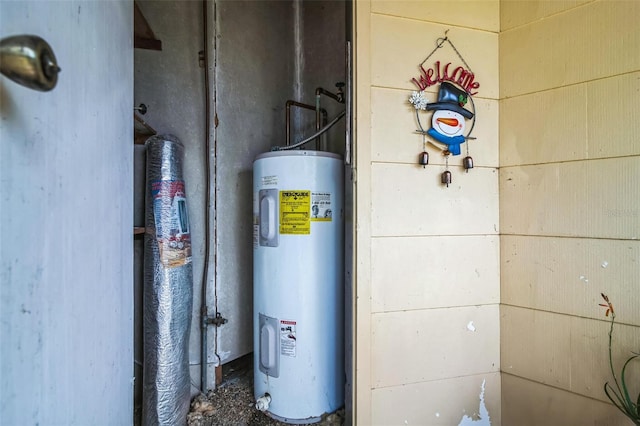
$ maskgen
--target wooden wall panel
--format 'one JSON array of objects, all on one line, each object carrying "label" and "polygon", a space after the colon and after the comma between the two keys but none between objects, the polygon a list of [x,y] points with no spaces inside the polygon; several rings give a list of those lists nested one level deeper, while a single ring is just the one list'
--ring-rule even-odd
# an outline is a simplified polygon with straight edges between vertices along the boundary
[{"label": "wooden wall panel", "polygon": [[436,0],[412,1],[396,0],[391,1],[383,0],[373,0],[371,12],[426,21],[496,32],[499,32],[499,0],[479,0],[475,1],[463,0]]},{"label": "wooden wall panel", "polygon": [[373,402],[373,425],[413,425],[444,426],[459,425],[464,415],[477,419],[480,414],[480,396],[484,381],[484,405],[488,413],[488,417],[482,416],[483,421],[490,421],[491,426],[501,426],[501,411],[500,407],[501,391],[501,382],[499,373],[488,373],[484,374],[452,378],[399,386],[388,387],[373,390],[372,394]]},{"label": "wooden wall panel", "polygon": [[585,158],[587,153],[586,90],[585,85],[576,85],[554,90],[535,93],[502,100],[500,104],[501,115],[500,126],[500,167],[523,164],[534,164],[581,159]]},{"label": "wooden wall panel", "polygon": [[640,198],[632,195],[637,193],[637,186],[640,181],[640,157],[631,157],[529,166],[502,168],[500,174],[500,212],[502,233],[508,234],[593,237],[598,238],[640,239]]},{"label": "wooden wall panel", "polygon": [[[373,161],[384,162],[398,162],[412,164],[416,164],[418,160],[418,155],[423,149],[423,137],[415,132],[419,128],[414,108],[408,101],[412,91],[380,88],[373,87],[371,91],[372,103],[372,126],[371,157]],[[475,167],[498,167],[498,100],[480,98],[475,100],[477,121],[470,136],[478,138],[469,142],[469,153],[473,157]],[[440,149],[428,144],[426,149],[430,154],[430,165],[444,164],[444,157]],[[431,120],[432,112],[420,111],[421,124],[425,130],[431,127]],[[427,96],[428,100],[436,102],[437,94],[431,91]],[[463,156],[466,156],[466,146],[462,145]],[[471,126],[473,121],[469,120],[466,125]]]},{"label": "wooden wall panel", "polygon": [[552,426],[578,425],[583,426],[619,426],[629,424],[628,420],[612,405],[579,395],[503,373],[502,378],[502,421],[504,425],[531,426],[547,425]]},{"label": "wooden wall panel", "polygon": [[640,155],[640,144],[638,138],[640,130],[640,72],[626,74],[592,82],[587,85],[587,114],[586,118],[587,128],[588,157],[593,158]]},{"label": "wooden wall panel", "polygon": [[502,371],[542,383],[569,390],[571,381],[570,361],[571,347],[571,317],[541,311],[502,305],[500,314],[501,320],[501,355]]},{"label": "wooden wall panel", "polygon": [[576,85],[505,99],[500,102],[501,111],[500,132],[500,166],[505,166],[635,155],[640,154],[640,148],[636,136],[640,131],[640,121],[635,118],[640,114],[640,96],[629,96],[629,93],[640,93],[640,73],[636,72]]},{"label": "wooden wall panel", "polygon": [[[609,369],[608,346],[608,335],[610,324],[605,315],[605,310],[593,301],[593,311],[599,313],[601,319],[592,319],[504,305],[501,311],[501,351],[502,371],[508,374],[517,376],[607,402],[607,398],[603,391],[604,382],[613,380]],[[623,364],[640,345],[640,327],[616,323],[614,327],[613,357],[617,375]],[[636,363],[630,366],[628,373],[629,377],[636,377],[640,372],[640,364]],[[637,396],[640,391],[640,383],[632,380],[629,387]]]},{"label": "wooden wall panel", "polygon": [[372,382],[373,388],[392,386],[499,371],[500,362],[499,345],[500,338],[498,305],[420,310],[373,314],[372,355]]},{"label": "wooden wall panel", "polygon": [[371,219],[370,210],[372,189],[371,184],[371,150],[370,146],[371,134],[371,64],[371,29],[370,24],[371,14],[369,1],[353,2],[354,16],[352,21],[354,38],[353,52],[354,68],[354,120],[356,124],[354,128],[353,158],[356,169],[353,174],[355,203],[354,207],[354,231],[355,235],[353,279],[355,284],[353,330],[354,342],[353,373],[354,386],[352,394],[352,401],[346,401],[346,412],[349,416],[349,408],[353,408],[353,414],[345,423],[360,424],[371,424],[371,340],[372,332],[371,297]]},{"label": "wooden wall panel", "polygon": [[[610,371],[608,353],[608,335],[610,328],[610,323],[605,316],[604,309],[599,306],[600,320],[593,320],[571,316],[571,391],[609,403],[608,399],[603,390],[604,383],[609,382],[613,385],[613,377]],[[619,374],[624,363],[630,356],[640,348],[640,327],[621,324],[617,319],[614,325],[612,349],[615,374]],[[628,383],[631,394],[637,397],[640,393],[640,381],[636,379],[640,376],[640,362],[634,361],[627,369],[627,377],[632,378]],[[615,304],[613,308],[622,313]]]},{"label": "wooden wall panel", "polygon": [[637,29],[637,20],[640,15],[640,1],[596,1],[537,22],[533,25],[526,25],[500,34],[500,95],[507,98],[523,94],[560,87],[638,70],[640,66],[640,55],[636,54],[640,41],[640,33]]},{"label": "wooden wall panel", "polygon": [[[499,14],[497,0],[474,2],[450,0],[443,2],[363,1],[353,2],[356,10],[356,135],[358,222],[357,245],[357,290],[356,411],[355,424],[393,423],[400,412],[406,420],[423,418],[423,412],[415,406],[416,390],[426,392],[420,398],[436,401],[440,396],[449,402],[449,409],[458,411],[458,423],[467,406],[477,407],[480,388],[470,390],[472,404],[455,384],[477,384],[478,373],[489,373],[487,383],[493,394],[487,397],[494,425],[500,421],[495,379],[499,371],[498,258],[498,46],[497,26]],[[476,74],[476,79],[481,85],[475,98],[479,119],[473,135],[479,138],[469,145],[476,167],[466,174],[461,166],[463,155],[450,159],[453,183],[448,189],[440,183],[443,159],[436,148],[431,149],[431,164],[424,169],[417,164],[417,156],[422,150],[422,139],[416,132],[415,117],[407,98],[416,87],[410,80],[419,75],[419,66],[446,31]],[[425,291],[419,270],[411,269],[424,264],[423,257],[430,254],[439,262],[426,274],[439,287]],[[458,64],[460,60],[447,44],[424,65],[431,67],[436,60]],[[381,405],[372,392],[391,390]],[[455,420],[454,411],[443,411],[443,419]],[[440,379],[444,380],[439,390],[431,384]],[[427,90],[435,100],[437,86]],[[414,389],[414,395],[402,393]]]},{"label": "wooden wall panel", "polygon": [[502,418],[504,424],[527,425],[619,425],[628,423],[607,400],[601,386],[611,378],[608,368],[608,323],[600,306],[600,291],[608,294],[615,305],[619,321],[614,332],[614,357],[617,368],[640,343],[640,296],[636,289],[640,276],[640,202],[637,197],[640,174],[640,146],[637,142],[640,97],[629,94],[640,92],[639,28],[640,3],[636,1],[511,1],[501,1],[500,65],[500,167],[501,305]]},{"label": "wooden wall panel", "polygon": [[462,306],[496,304],[500,302],[499,252],[499,240],[497,236],[459,236],[457,237],[386,237],[373,239],[371,256],[372,274],[371,291],[373,312],[382,312],[455,306]]},{"label": "wooden wall panel", "polygon": [[[419,65],[430,53],[435,48],[437,39],[444,36],[444,31],[449,30],[448,36],[471,68],[480,84],[477,97],[498,99],[498,34],[402,18],[372,14],[371,19],[372,30],[371,39],[371,67],[372,82],[373,86],[414,90],[418,88],[410,81],[419,75]],[[432,66],[439,59],[442,63],[462,64],[451,47],[447,43],[425,63],[425,67]],[[456,12],[451,10],[452,15]]]},{"label": "wooden wall panel", "polygon": [[601,291],[608,295],[618,309],[619,320],[624,323],[640,325],[640,294],[637,290],[640,279],[640,240],[619,240],[518,236],[503,235],[501,239],[501,297],[502,303],[577,316],[601,319],[602,312],[597,308]]},{"label": "wooden wall panel", "polygon": [[594,0],[564,0],[542,1],[520,0],[508,0],[500,2],[500,21],[501,31],[505,31],[518,26],[533,22],[587,3]]},{"label": "wooden wall panel", "polygon": [[377,236],[443,235],[461,235],[498,234],[498,216],[497,170],[478,168],[466,174],[460,166],[452,168],[453,182],[448,188],[440,183],[441,173],[445,167],[431,167],[423,168],[418,165],[410,166],[374,163],[372,167],[372,201],[371,205],[372,235]]}]

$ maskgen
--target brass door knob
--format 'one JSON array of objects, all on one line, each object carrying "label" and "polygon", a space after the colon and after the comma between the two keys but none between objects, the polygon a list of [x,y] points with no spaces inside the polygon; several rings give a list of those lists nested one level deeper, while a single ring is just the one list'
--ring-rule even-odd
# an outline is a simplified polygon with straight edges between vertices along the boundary
[{"label": "brass door knob", "polygon": [[58,74],[61,70],[58,66],[52,49],[46,41],[36,35],[19,35],[5,38],[0,41],[0,72],[7,77],[21,85],[39,91],[50,91],[56,86]]}]

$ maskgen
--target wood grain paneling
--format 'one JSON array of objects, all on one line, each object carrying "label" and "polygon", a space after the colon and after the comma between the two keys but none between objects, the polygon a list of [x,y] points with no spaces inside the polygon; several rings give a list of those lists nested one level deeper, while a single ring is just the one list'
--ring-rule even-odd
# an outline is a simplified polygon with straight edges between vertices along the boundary
[{"label": "wood grain paneling", "polygon": [[500,89],[501,97],[509,97],[584,82],[591,80],[634,71],[640,69],[640,55],[636,54],[640,41],[637,20],[640,15],[640,1],[596,1],[554,16],[500,34]]},{"label": "wood grain paneling", "polygon": [[451,25],[481,29],[495,32],[499,31],[499,0],[481,0],[477,1],[461,0],[437,0],[411,1],[395,0],[391,1],[383,0],[373,0],[372,5],[372,12],[377,13]]},{"label": "wood grain paneling", "polygon": [[500,314],[502,371],[539,382],[566,389],[570,388],[571,375],[570,368],[570,335],[571,317],[562,315],[522,308],[502,305]]},{"label": "wood grain paneling", "polygon": [[[614,386],[613,376],[610,371],[608,353],[608,334],[610,330],[610,322],[605,320],[605,309],[599,307],[600,320],[593,320],[576,317],[571,317],[571,391],[609,403],[609,400],[603,390],[604,383],[608,382]],[[630,356],[640,348],[640,327],[621,324],[616,320],[613,332],[612,349],[614,368],[618,377],[624,363]],[[637,379],[640,375],[640,362],[635,361],[628,365],[626,375],[630,392],[637,397],[640,393],[640,383]],[[617,304],[613,304],[616,312],[623,313]]]},{"label": "wood grain paneling", "polygon": [[635,119],[640,113],[640,96],[629,96],[640,91],[640,73],[632,73],[571,86],[505,99],[500,102],[501,115],[500,126],[500,166],[505,166],[635,155],[640,154],[640,148],[636,136],[640,130],[640,121]]},{"label": "wood grain paneling", "polygon": [[483,399],[489,416],[482,421],[490,421],[491,426],[500,426],[501,422],[500,400],[501,396],[501,383],[499,373],[489,373],[477,375],[467,376],[400,386],[396,386],[373,390],[373,425],[412,425],[445,426],[458,425],[465,415],[477,419],[480,414],[480,396],[484,381],[484,390]]},{"label": "wood grain paneling", "polygon": [[638,137],[640,133],[640,88],[640,72],[632,73],[596,81],[587,84],[587,114],[586,118],[587,130],[588,158],[594,158],[636,155],[640,155],[640,145]]},{"label": "wood grain paneling", "polygon": [[[400,18],[374,14],[371,18],[372,31],[371,38],[371,66],[372,84],[375,86],[413,90],[417,88],[410,80],[419,76],[419,66],[435,47],[437,39],[444,36],[444,31],[449,30],[448,36],[476,75],[475,81],[480,83],[477,97],[498,99],[498,35],[494,33]],[[447,43],[425,63],[425,68],[433,66],[438,60],[445,64],[450,62],[456,66],[463,65],[455,52]]]},{"label": "wood grain paneling", "polygon": [[500,167],[523,164],[533,164],[581,159],[586,158],[587,151],[586,90],[584,84],[559,89],[515,97],[500,101]]},{"label": "wood grain paneling", "polygon": [[500,335],[498,305],[484,305],[486,306],[433,309],[373,314],[372,352],[372,382],[373,388],[392,386],[498,371],[500,363],[499,344]]},{"label": "wood grain paneling", "polygon": [[[604,382],[613,380],[609,367],[608,348],[608,335],[611,324],[606,317],[604,308],[598,306],[599,300],[591,302],[592,310],[600,315],[598,320],[505,305],[501,306],[501,351],[502,369],[505,373],[552,386],[607,402],[607,398],[603,391]],[[614,327],[612,351],[615,369],[618,375],[624,363],[640,345],[640,327],[622,324],[617,322]],[[628,370],[628,377],[636,377],[640,372],[640,363],[633,363]],[[629,389],[637,395],[640,391],[640,383],[631,379]]]},{"label": "wood grain paneling", "polygon": [[[415,403],[421,390],[421,398],[435,401],[440,396],[449,403],[441,412],[446,425],[461,421],[464,410],[478,410],[479,376],[468,379],[459,377],[488,372],[486,396],[494,425],[500,422],[496,380],[499,369],[498,260],[498,141],[498,37],[496,33],[499,13],[497,0],[470,2],[460,0],[443,2],[356,1],[356,79],[357,235],[357,256],[356,403],[355,424],[387,424],[399,421],[398,412],[406,417],[402,421],[427,419]],[[419,76],[419,65],[446,31],[472,69],[481,85],[475,98],[478,120],[470,147],[476,167],[467,174],[461,167],[462,155],[449,160],[454,182],[447,190],[440,182],[443,159],[434,147],[430,165],[424,169],[417,164],[417,156],[422,150],[422,138],[415,133],[415,116],[408,103],[409,92],[417,89],[410,79]],[[413,267],[412,259],[424,266],[423,256],[430,253],[438,258],[438,263],[428,274],[431,280],[446,281],[432,297],[423,290],[418,270],[401,270]],[[447,44],[429,60],[428,67],[438,60],[458,65],[460,59]],[[371,390],[380,393],[384,403],[371,399]],[[434,388],[432,380],[447,379]],[[429,92],[434,99],[437,87],[432,87]],[[447,306],[441,309],[422,309],[435,306]],[[430,235],[441,236],[433,239],[421,238]]]},{"label": "wood grain paneling", "polygon": [[618,309],[619,321],[630,324],[640,325],[640,294],[637,290],[637,283],[640,283],[640,241],[520,236],[501,236],[501,303],[585,317],[600,318],[602,313],[597,307],[601,291],[608,295]]},{"label": "wood grain paneling", "polygon": [[371,424],[371,338],[372,328],[370,284],[371,278],[370,254],[371,248],[371,217],[370,213],[371,197],[371,150],[370,146],[371,134],[371,67],[370,63],[371,55],[370,1],[353,2],[354,12],[354,57],[354,117],[357,124],[354,128],[353,156],[357,172],[353,174],[357,179],[354,190],[355,198],[354,212],[355,216],[355,258],[354,273],[355,289],[354,300],[355,304],[354,315],[354,366],[353,377],[355,386],[352,393],[354,399],[346,404],[347,411],[352,406],[354,412],[350,421],[354,424]]},{"label": "wood grain paneling", "polygon": [[640,198],[632,195],[637,193],[637,186],[640,181],[640,157],[626,157],[622,158],[596,160],[517,167],[501,168],[500,173],[500,205],[501,231],[506,234],[514,234],[556,236],[574,236],[600,238],[633,239],[640,239]]},{"label": "wood grain paneling", "polygon": [[566,426],[570,425],[591,426],[619,426],[629,424],[628,420],[612,405],[579,395],[503,373],[502,378],[502,423],[506,425],[529,426]]},{"label": "wood grain paneling", "polygon": [[508,0],[500,2],[500,21],[501,31],[506,31],[514,27],[534,22],[553,15],[573,8],[594,0],[564,0],[542,1],[520,0]]},{"label": "wood grain paneling", "polygon": [[453,306],[463,306],[500,303],[499,252],[499,240],[497,236],[460,236],[458,237],[394,237],[376,238],[372,240],[371,264],[372,268],[372,308],[374,312],[394,311]]},{"label": "wood grain paneling", "polygon": [[453,182],[448,188],[440,183],[441,174],[445,167],[428,167],[388,164],[378,164],[374,163],[372,167],[372,201],[371,205],[372,227],[372,235],[377,236],[456,235],[498,234],[498,211],[497,170],[478,168],[466,173],[460,166],[452,168]]}]

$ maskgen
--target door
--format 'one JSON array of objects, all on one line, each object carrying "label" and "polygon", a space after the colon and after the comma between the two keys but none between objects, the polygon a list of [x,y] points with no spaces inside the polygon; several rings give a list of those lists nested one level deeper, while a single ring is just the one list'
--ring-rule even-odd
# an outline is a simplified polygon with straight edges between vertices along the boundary
[{"label": "door", "polygon": [[133,4],[126,1],[51,1],[1,1],[0,6],[0,38],[22,34],[36,34],[49,42],[62,69],[55,89],[42,93],[21,86],[0,75],[0,425],[50,424],[131,424],[133,363],[132,348],[132,257],[133,49],[132,42]]}]

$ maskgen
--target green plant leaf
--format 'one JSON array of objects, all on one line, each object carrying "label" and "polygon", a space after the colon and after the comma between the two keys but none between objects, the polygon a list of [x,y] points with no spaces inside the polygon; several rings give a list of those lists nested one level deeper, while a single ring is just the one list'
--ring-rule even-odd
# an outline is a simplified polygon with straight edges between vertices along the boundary
[{"label": "green plant leaf", "polygon": [[633,406],[635,405],[632,401],[630,397],[628,389],[626,385],[626,380],[625,375],[626,369],[629,363],[638,357],[636,354],[628,359],[623,366],[621,373],[621,380],[623,396],[624,396],[627,407],[633,412],[637,414],[637,409]]},{"label": "green plant leaf", "polygon": [[606,395],[613,405],[632,421],[636,426],[640,426],[640,393],[637,398],[637,402],[634,402],[631,397],[626,382],[626,369],[631,361],[640,357],[640,354],[633,352],[633,356],[627,359],[620,371],[620,382],[613,364],[612,344],[615,319],[616,316],[608,297],[602,293],[600,294],[607,303],[600,305],[608,308],[605,315],[611,313],[608,344],[609,365],[615,388],[606,382],[604,386],[604,390]]},{"label": "green plant leaf", "polygon": [[[626,416],[635,422],[634,414],[630,410],[628,406],[625,403],[623,399],[608,382],[606,382],[604,388],[605,393],[610,400],[614,405],[619,410]],[[610,395],[609,389],[615,397],[615,399]]]}]

